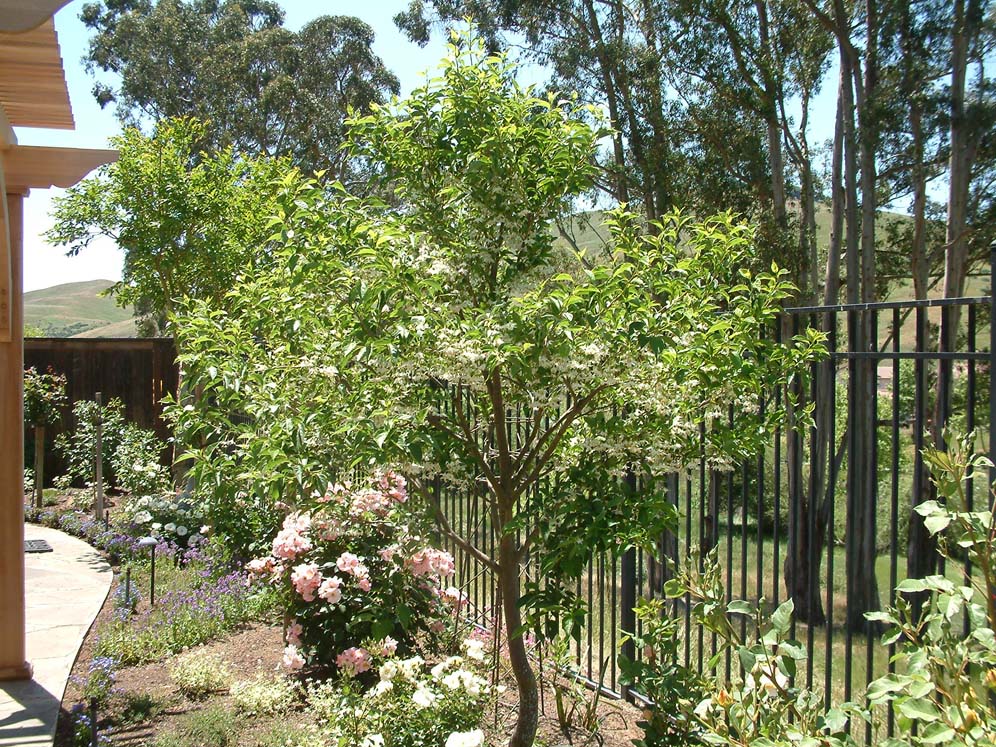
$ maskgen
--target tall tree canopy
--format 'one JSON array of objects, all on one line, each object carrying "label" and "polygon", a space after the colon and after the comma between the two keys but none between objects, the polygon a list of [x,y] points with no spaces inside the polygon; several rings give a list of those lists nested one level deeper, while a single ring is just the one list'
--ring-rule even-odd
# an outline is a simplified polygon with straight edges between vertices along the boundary
[{"label": "tall tree canopy", "polygon": [[111,288],[120,306],[134,305],[138,314],[145,315],[146,332],[161,333],[181,297],[222,299],[240,274],[260,271],[267,261],[265,245],[270,232],[267,223],[280,180],[296,178],[285,159],[240,157],[230,147],[211,154],[202,151],[200,144],[208,132],[205,124],[194,119],[178,119],[159,122],[150,137],[131,127],[111,142],[119,151],[119,159],[68,190],[54,205],[54,225],[45,235],[50,243],[64,246],[74,255],[84,250],[97,237],[112,238],[125,254],[121,281]]},{"label": "tall tree canopy", "polygon": [[172,117],[192,117],[211,122],[206,146],[216,150],[227,146],[252,155],[285,155],[305,171],[327,170],[339,178],[349,178],[353,165],[339,151],[348,108],[363,111],[398,91],[398,81],[372,50],[374,30],[354,16],[320,16],[295,32],[284,27],[284,14],[277,3],[266,0],[119,0],[85,4],[80,17],[93,34],[85,59],[91,72],[112,74],[99,77],[93,92],[102,107],[116,102],[119,120],[130,126]]}]

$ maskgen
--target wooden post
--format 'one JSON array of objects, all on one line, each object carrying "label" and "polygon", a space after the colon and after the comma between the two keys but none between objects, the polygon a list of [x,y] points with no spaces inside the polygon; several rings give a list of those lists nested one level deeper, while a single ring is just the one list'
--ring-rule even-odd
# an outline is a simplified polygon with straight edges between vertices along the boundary
[{"label": "wooden post", "polygon": [[0,459],[0,679],[25,679],[31,677],[32,667],[26,662],[25,641],[25,623],[23,447],[23,316],[22,293],[23,194],[6,192],[6,200],[0,210],[0,242],[6,246],[9,265],[0,268],[0,275],[11,278],[8,292],[10,320],[9,340],[0,340]]},{"label": "wooden post", "polygon": [[94,474],[94,481],[95,499],[94,504],[95,516],[98,521],[102,519],[104,512],[104,499],[102,465],[102,392],[95,392],[95,398],[97,409],[95,427]]},{"label": "wooden post", "polygon": [[45,444],[45,425],[35,425],[34,430],[35,437],[34,474],[35,484],[34,482],[35,504],[38,509],[43,508],[43,492]]}]

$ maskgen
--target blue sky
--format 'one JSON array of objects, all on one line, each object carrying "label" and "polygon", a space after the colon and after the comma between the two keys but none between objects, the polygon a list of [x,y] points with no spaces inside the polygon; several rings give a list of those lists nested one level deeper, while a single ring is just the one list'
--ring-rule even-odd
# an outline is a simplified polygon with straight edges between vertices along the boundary
[{"label": "blue sky", "polygon": [[[17,129],[20,144],[91,148],[107,148],[108,138],[121,131],[111,109],[101,110],[91,95],[93,80],[81,63],[88,41],[88,33],[78,17],[85,0],[75,0],[56,14],[56,23],[76,125],[76,131]],[[393,16],[408,5],[408,0],[371,0],[361,3],[338,0],[283,0],[287,26],[295,29],[321,14],[351,14],[365,20],[376,32],[375,50],[400,80],[403,96],[421,82],[425,71],[434,69],[445,53],[444,42],[436,37],[426,48],[420,48],[406,39],[394,26]],[[77,257],[66,257],[62,249],[48,245],[41,235],[50,225],[51,199],[62,190],[34,190],[25,203],[25,237],[24,284],[27,292],[63,283],[96,279],[119,280],[121,272],[121,254],[110,240],[96,241]],[[814,147],[832,136],[835,101],[835,72],[831,69],[825,89],[813,104],[811,142]],[[526,71],[529,78],[542,78],[534,68]]]}]

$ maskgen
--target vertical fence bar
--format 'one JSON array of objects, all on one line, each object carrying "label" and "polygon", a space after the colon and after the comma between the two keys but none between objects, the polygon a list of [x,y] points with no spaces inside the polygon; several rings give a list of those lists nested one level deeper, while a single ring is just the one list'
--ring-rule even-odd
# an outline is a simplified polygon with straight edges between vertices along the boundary
[{"label": "vertical fence bar", "polygon": [[[845,513],[845,526],[849,526],[851,518],[854,514],[854,499],[860,478],[855,467],[855,462],[858,456],[858,449],[856,435],[856,406],[858,395],[856,384],[856,374],[859,362],[854,358],[848,358],[847,445],[847,493]],[[844,699],[848,702],[851,698],[853,632],[851,626],[846,624],[849,615],[845,614]],[[858,327],[859,321],[855,309],[851,308],[847,312],[848,349],[855,350],[855,342],[858,338]],[[849,532],[845,532],[845,557],[850,554],[849,547],[854,540]],[[845,585],[845,599],[849,600],[851,596],[849,576]]]},{"label": "vertical fence bar", "polygon": [[[620,598],[621,606],[620,621],[623,633],[635,634],[636,630],[636,620],[634,610],[636,605],[637,565],[637,553],[634,547],[629,547],[623,554],[621,561],[621,581]],[[632,501],[638,500],[636,475],[632,469],[628,469],[624,479],[626,492]],[[632,661],[636,659],[636,653],[635,644],[632,637],[628,637],[622,646],[622,654]],[[621,685],[620,692],[624,700],[630,700],[629,686]],[[613,659],[617,641],[613,635]]]},{"label": "vertical fence bar", "polygon": [[831,380],[829,390],[831,399],[830,410],[834,415],[830,419],[830,432],[828,440],[828,451],[827,502],[828,506],[826,544],[827,561],[826,602],[826,635],[824,673],[825,705],[828,710],[831,704],[832,678],[834,655],[833,649],[834,627],[834,583],[836,483],[837,473],[836,436],[837,351],[838,322],[836,312],[829,312],[829,347],[830,363],[828,370]]},{"label": "vertical fence bar", "polygon": [[[900,407],[901,391],[901,375],[902,363],[898,356],[901,349],[901,309],[895,308],[892,317],[892,350],[894,354],[892,362],[891,464],[890,521],[890,536],[889,605],[895,606],[895,588],[898,582],[898,538],[899,492],[900,436],[899,432],[901,413]],[[894,737],[895,725],[895,714],[891,701],[887,710],[887,736]],[[888,647],[888,672],[895,673],[895,664],[892,660],[895,653],[895,642]]]},{"label": "vertical fence bar", "polygon": [[[975,425],[976,388],[975,373],[975,360],[969,360],[967,364],[966,421],[966,429],[968,433],[974,433]],[[976,305],[969,305],[968,312],[967,347],[970,354],[975,353],[976,349]],[[975,475],[973,470],[971,474],[973,479],[968,480],[965,487],[966,493],[966,507],[969,512],[974,511],[974,493]],[[973,570],[971,561],[966,553],[964,568],[966,581],[972,578]],[[964,636],[968,638],[970,631],[970,623],[967,610],[964,615]]]},{"label": "vertical fence bar", "polygon": [[[816,447],[817,433],[815,419],[809,429],[809,459],[810,465],[806,506],[807,530],[807,540],[806,545],[808,572],[807,577],[807,634],[806,638],[807,654],[806,684],[809,690],[813,687],[815,656],[815,625],[813,621],[815,612],[813,608],[819,596],[819,582],[817,570],[819,559],[819,552],[816,543],[818,502],[816,472],[812,463],[817,451]],[[818,381],[820,364],[814,360],[810,367],[810,396],[811,404],[815,404],[818,393]],[[815,320],[811,315],[809,319],[809,327],[816,327]]]},{"label": "vertical fence bar", "polygon": [[[868,477],[872,507],[871,515],[872,527],[870,534],[875,545],[873,558],[877,559],[877,543],[878,474],[878,364],[880,359],[875,358],[869,365],[872,381],[865,384],[871,387],[871,410],[873,421],[871,429],[870,462],[868,469]],[[875,627],[866,622],[865,690],[874,678],[874,655]],[[878,311],[873,309],[870,313],[870,327],[871,333],[867,342],[869,351],[878,351]],[[865,724],[865,742],[870,745],[872,741],[872,725],[870,721]],[[866,708],[870,706],[866,699]]]}]

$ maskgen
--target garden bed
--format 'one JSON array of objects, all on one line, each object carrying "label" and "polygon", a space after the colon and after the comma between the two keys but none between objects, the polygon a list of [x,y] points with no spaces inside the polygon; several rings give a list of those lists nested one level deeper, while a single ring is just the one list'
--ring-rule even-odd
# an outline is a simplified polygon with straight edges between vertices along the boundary
[{"label": "garden bed", "polygon": [[[197,699],[181,694],[171,671],[180,656],[222,660],[237,681],[278,675],[283,669],[283,629],[276,622],[248,621],[185,652],[157,656],[155,649],[130,648],[130,657],[155,658],[152,662],[114,668],[113,694],[98,708],[98,732],[103,737],[100,744],[172,747],[284,747],[288,745],[320,745],[317,720],[301,697],[296,697],[284,713],[251,716],[238,711],[232,696],[224,687]],[[65,692],[56,733],[55,747],[80,747],[79,711],[87,699],[85,680],[108,653],[109,644],[98,640],[112,630],[125,630],[149,620],[147,569],[132,561],[132,589],[138,601],[131,615],[122,614],[124,565],[117,565],[111,591],[82,646]],[[641,713],[629,704],[602,698],[591,708],[593,693],[580,688],[562,700],[574,712],[572,728],[566,732],[558,725],[556,695],[548,674],[544,679],[538,745],[599,744],[614,747],[628,746],[642,734],[636,725]],[[483,725],[486,745],[503,745],[514,722],[517,704],[506,661],[499,668],[505,688],[487,707]],[[204,574],[203,570],[178,570],[164,558],[157,567],[157,614],[170,605],[168,596],[190,594],[184,574]],[[48,508],[60,514],[74,507],[73,496],[59,495],[47,500]],[[599,725],[594,734],[582,725],[586,717]],[[290,675],[291,682],[304,684],[306,672]]]}]

